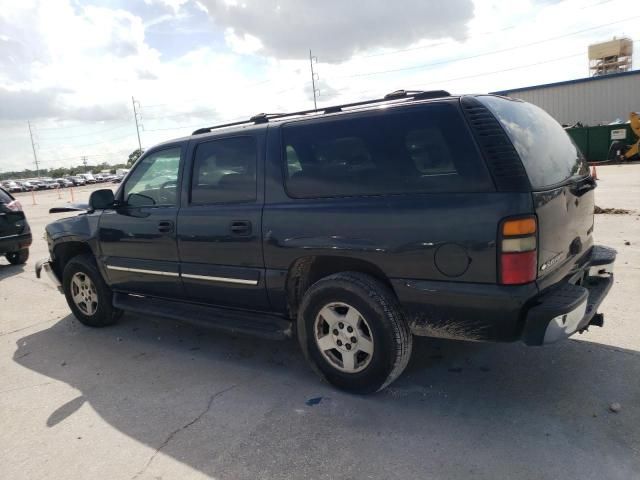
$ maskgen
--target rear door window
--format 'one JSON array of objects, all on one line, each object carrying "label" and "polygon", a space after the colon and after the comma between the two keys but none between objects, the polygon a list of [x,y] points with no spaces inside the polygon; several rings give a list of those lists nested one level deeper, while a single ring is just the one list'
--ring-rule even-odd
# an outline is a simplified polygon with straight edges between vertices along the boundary
[{"label": "rear door window", "polygon": [[573,177],[581,177],[589,174],[588,164],[573,141],[558,122],[542,109],[532,104],[516,100],[492,96],[479,96],[478,99],[493,113],[503,126],[511,140],[523,163],[533,188],[538,189],[548,187],[562,183]]},{"label": "rear door window", "polygon": [[257,197],[257,183],[256,174],[257,150],[254,138],[245,136],[221,139],[202,143],[197,146],[195,155],[191,186],[191,204],[239,203],[255,201]]},{"label": "rear door window", "polygon": [[283,127],[284,158],[287,173],[286,184],[288,194],[295,198],[374,195],[412,193],[493,191],[493,185],[455,104],[424,104],[401,112],[371,112],[357,117],[333,118],[313,121],[293,122]]}]

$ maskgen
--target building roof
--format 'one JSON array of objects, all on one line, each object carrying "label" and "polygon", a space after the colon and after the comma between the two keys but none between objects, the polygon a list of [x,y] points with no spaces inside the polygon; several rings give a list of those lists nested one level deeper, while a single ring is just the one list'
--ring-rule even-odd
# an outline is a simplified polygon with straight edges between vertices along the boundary
[{"label": "building roof", "polygon": [[492,94],[505,95],[512,93],[558,86],[576,84],[607,80],[611,80],[617,78],[636,75],[640,77],[640,70],[634,70],[630,71],[593,77],[583,78],[559,82],[538,85],[504,90],[501,91],[491,92]]}]

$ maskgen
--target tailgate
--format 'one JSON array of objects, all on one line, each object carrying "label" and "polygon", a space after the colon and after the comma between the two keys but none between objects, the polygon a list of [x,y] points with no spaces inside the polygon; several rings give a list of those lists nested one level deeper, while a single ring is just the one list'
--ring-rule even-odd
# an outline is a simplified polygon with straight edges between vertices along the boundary
[{"label": "tailgate", "polygon": [[534,206],[538,219],[538,278],[543,284],[545,278],[554,273],[561,273],[561,277],[565,276],[580,264],[584,255],[593,246],[594,185],[592,179],[588,178],[555,189],[541,192],[533,192]]},{"label": "tailgate", "polygon": [[25,224],[25,216],[23,211],[14,211],[8,208],[7,205],[15,200],[9,193],[2,189],[0,189],[0,238],[3,237],[19,234],[23,232]]},{"label": "tailgate", "polygon": [[581,264],[592,244],[595,182],[589,174],[589,168],[582,154],[559,123],[541,108],[523,101],[502,97],[482,96],[478,99],[488,107],[500,122],[513,144],[527,173],[533,197],[535,212],[538,218],[538,277],[541,288],[550,285],[571,271],[577,264]]}]

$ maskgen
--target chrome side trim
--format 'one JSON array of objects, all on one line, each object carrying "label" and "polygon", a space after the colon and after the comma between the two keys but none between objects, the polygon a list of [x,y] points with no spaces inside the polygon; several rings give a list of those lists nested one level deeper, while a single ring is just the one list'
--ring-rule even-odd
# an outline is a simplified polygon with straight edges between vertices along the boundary
[{"label": "chrome side trim", "polygon": [[106,265],[107,269],[111,270],[145,274],[162,276],[177,277],[180,275],[174,272],[161,271],[142,269],[123,267],[110,265]]},{"label": "chrome side trim", "polygon": [[182,274],[182,278],[201,280],[217,282],[231,283],[235,284],[252,285],[257,285],[259,280],[249,280],[233,278],[225,277],[208,276],[191,274]]}]

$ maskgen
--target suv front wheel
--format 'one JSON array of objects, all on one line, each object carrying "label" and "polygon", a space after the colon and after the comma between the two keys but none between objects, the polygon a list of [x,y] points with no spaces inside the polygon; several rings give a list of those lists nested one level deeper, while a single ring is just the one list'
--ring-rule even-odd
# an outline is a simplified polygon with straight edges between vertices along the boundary
[{"label": "suv front wheel", "polygon": [[303,298],[297,321],[298,339],[306,358],[317,373],[336,387],[355,393],[370,393],[383,389],[397,378],[405,368],[411,356],[412,336],[402,314],[396,297],[388,287],[373,277],[355,272],[344,272],[325,277],[310,287]]},{"label": "suv front wheel", "polygon": [[83,254],[72,258],[66,265],[63,272],[63,288],[67,302],[74,315],[82,324],[93,327],[102,327],[114,324],[122,313],[112,307],[112,292],[106,284],[98,270],[93,255]]}]

